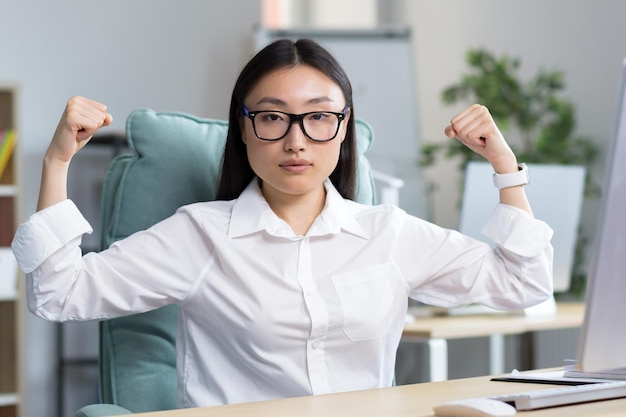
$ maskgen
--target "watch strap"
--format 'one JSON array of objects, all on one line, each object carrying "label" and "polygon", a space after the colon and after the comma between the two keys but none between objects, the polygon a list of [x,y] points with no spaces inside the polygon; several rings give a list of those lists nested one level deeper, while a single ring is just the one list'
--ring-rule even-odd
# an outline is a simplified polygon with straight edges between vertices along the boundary
[{"label": "watch strap", "polygon": [[494,184],[499,190],[516,186],[521,186],[529,184],[528,168],[526,164],[522,163],[518,165],[519,171],[512,173],[502,174],[494,173],[493,178]]}]

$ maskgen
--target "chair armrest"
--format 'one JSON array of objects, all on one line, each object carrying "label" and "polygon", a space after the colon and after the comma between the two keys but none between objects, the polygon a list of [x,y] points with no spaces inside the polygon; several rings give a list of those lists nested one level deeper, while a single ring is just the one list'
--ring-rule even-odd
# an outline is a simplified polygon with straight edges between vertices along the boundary
[{"label": "chair armrest", "polygon": [[372,176],[378,189],[380,203],[387,204],[399,205],[399,196],[400,190],[404,185],[404,181],[401,179],[372,169]]},{"label": "chair armrest", "polygon": [[93,405],[88,405],[82,408],[76,412],[75,417],[100,417],[122,415],[133,414],[132,412],[120,406],[115,405],[111,404],[91,404]]}]

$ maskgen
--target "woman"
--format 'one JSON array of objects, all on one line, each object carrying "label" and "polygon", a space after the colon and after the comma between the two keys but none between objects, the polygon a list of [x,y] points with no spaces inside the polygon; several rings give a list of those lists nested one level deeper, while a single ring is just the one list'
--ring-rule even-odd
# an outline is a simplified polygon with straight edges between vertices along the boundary
[{"label": "woman", "polygon": [[507,185],[485,231],[498,244],[496,248],[411,216],[393,206],[367,206],[354,203],[355,161],[354,114],[350,83],[333,56],[311,40],[281,41],[271,44],[254,57],[242,71],[235,86],[230,109],[230,125],[217,201],[189,205],[155,226],[116,243],[104,252],[80,257],[80,236],[91,229],[67,195],[66,180],[70,160],[99,128],[112,123],[104,105],[78,96],[69,100],[44,160],[38,212],[19,228],[12,247],[27,277],[29,308],[40,317],[52,320],[94,320],[141,312],[176,302],[180,307],[177,349],[180,407],[202,406],[382,387],[392,385],[396,351],[402,331],[409,297],[430,304],[449,306],[479,302],[500,309],[519,309],[539,302],[551,295],[551,229],[533,217],[518,175],[518,163],[485,107],[474,105],[453,118],[446,131],[486,158]]}]

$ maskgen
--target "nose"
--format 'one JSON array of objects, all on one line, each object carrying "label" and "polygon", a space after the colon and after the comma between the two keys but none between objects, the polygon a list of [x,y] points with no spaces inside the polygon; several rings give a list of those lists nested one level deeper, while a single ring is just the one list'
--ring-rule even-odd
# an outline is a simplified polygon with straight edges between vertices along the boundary
[{"label": "nose", "polygon": [[283,138],[285,150],[293,152],[301,151],[305,149],[307,144],[307,138],[302,128],[301,124],[294,120],[285,138]]}]

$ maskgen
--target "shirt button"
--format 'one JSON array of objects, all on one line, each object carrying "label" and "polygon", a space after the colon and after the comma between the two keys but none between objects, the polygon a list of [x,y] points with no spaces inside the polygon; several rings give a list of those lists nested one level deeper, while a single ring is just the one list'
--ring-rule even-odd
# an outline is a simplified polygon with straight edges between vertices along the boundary
[{"label": "shirt button", "polygon": [[312,348],[314,349],[318,349],[320,344],[319,340],[314,340],[312,343]]}]

